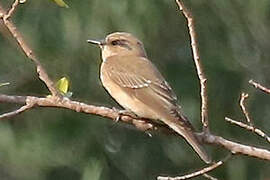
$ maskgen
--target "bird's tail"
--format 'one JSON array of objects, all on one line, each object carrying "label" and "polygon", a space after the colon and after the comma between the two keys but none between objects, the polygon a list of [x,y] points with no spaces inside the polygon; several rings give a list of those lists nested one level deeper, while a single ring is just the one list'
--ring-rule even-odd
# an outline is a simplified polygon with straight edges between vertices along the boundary
[{"label": "bird's tail", "polygon": [[206,151],[195,135],[193,131],[191,129],[187,129],[183,127],[179,124],[173,123],[168,123],[169,127],[171,128],[175,131],[180,135],[184,137],[184,138],[192,147],[204,162],[208,164],[211,163],[211,159],[208,155]]}]

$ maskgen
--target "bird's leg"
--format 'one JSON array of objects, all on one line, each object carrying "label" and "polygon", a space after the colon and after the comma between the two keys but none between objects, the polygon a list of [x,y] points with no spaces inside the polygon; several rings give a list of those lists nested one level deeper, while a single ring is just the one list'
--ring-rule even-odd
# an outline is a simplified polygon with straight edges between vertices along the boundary
[{"label": "bird's leg", "polygon": [[152,134],[151,133],[149,130],[146,130],[145,133],[151,138],[152,138]]},{"label": "bird's leg", "polygon": [[138,117],[136,114],[129,110],[124,109],[126,110],[119,110],[113,107],[113,111],[114,110],[118,112],[118,115],[115,119],[116,123],[117,122],[121,119],[122,116],[127,116],[131,117],[135,119],[139,118]]}]

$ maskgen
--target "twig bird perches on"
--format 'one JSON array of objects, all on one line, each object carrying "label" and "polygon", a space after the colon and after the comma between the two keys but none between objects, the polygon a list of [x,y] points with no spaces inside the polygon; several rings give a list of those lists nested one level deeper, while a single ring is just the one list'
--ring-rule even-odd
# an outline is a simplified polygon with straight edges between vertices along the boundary
[{"label": "twig bird perches on", "polygon": [[157,69],[147,57],[142,42],[132,35],[124,32],[117,32],[109,35],[103,41],[88,40],[89,43],[96,44],[101,48],[103,61],[101,65],[100,76],[103,85],[112,97],[123,107],[141,117],[153,120],[156,122],[164,123],[180,135],[184,137],[186,140],[206,163],[210,163],[211,162],[210,158],[199,141],[194,134],[194,129],[186,117],[182,113],[180,107],[177,103],[177,97],[169,85]]}]

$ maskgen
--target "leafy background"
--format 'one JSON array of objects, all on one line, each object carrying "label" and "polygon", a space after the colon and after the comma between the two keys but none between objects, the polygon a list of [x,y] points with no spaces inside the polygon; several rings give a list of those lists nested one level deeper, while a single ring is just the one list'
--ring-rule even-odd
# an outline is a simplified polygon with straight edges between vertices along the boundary
[{"label": "leafy background", "polygon": [[[24,4],[19,6],[12,18],[21,33],[37,55],[55,82],[63,76],[70,78],[73,99],[92,104],[113,107],[118,106],[103,89],[99,80],[100,50],[85,43],[88,38],[102,38],[109,33],[117,31],[126,31],[134,34],[143,41],[149,57],[156,65],[172,86],[179,98],[184,111],[196,128],[200,130],[200,107],[199,84],[193,62],[186,20],[179,11],[173,0],[138,0],[134,1],[120,0],[94,0],[66,1],[70,8],[61,8],[51,1],[43,0],[28,1]],[[30,180],[89,179],[94,180],[121,179],[125,180],[154,179],[158,175],[177,175],[194,171],[204,165],[192,150],[182,139],[153,132],[153,138],[133,127],[96,116],[73,112],[68,110],[48,108],[36,108],[11,119],[2,120],[0,124],[0,179],[11,180]],[[228,116],[238,120],[245,120],[238,105],[239,96],[242,91],[249,93],[248,108],[256,125],[269,134],[270,120],[270,96],[257,91],[248,84],[248,79],[254,79],[270,87],[270,49],[270,1],[238,0],[217,1],[193,0],[185,2],[192,12],[196,21],[196,28],[202,61],[208,80],[209,110],[210,126],[213,133],[237,141],[270,149],[261,138],[225,122],[223,117]],[[50,93],[36,75],[34,65],[24,56],[5,28],[0,26],[1,33],[0,40],[0,83],[10,82],[10,85],[1,87],[0,92],[12,95],[28,95],[45,96]],[[219,179],[258,180],[267,180],[270,176],[269,162],[241,156],[236,156],[224,166],[210,173]],[[209,147],[209,151],[216,160],[225,156],[228,152],[219,148]],[[16,109],[16,105],[0,104],[0,113]],[[13,1],[9,0],[1,2],[7,9]]]}]

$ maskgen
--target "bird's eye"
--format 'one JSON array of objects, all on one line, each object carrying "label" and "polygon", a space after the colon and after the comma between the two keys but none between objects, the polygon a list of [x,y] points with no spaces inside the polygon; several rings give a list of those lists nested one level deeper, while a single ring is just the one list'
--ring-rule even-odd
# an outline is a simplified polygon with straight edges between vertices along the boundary
[{"label": "bird's eye", "polygon": [[129,44],[126,40],[120,39],[115,40],[111,41],[111,45],[114,46],[119,46],[123,48],[130,49],[128,50],[132,49],[129,45]]},{"label": "bird's eye", "polygon": [[115,40],[110,43],[113,45],[119,45],[119,40]]}]

